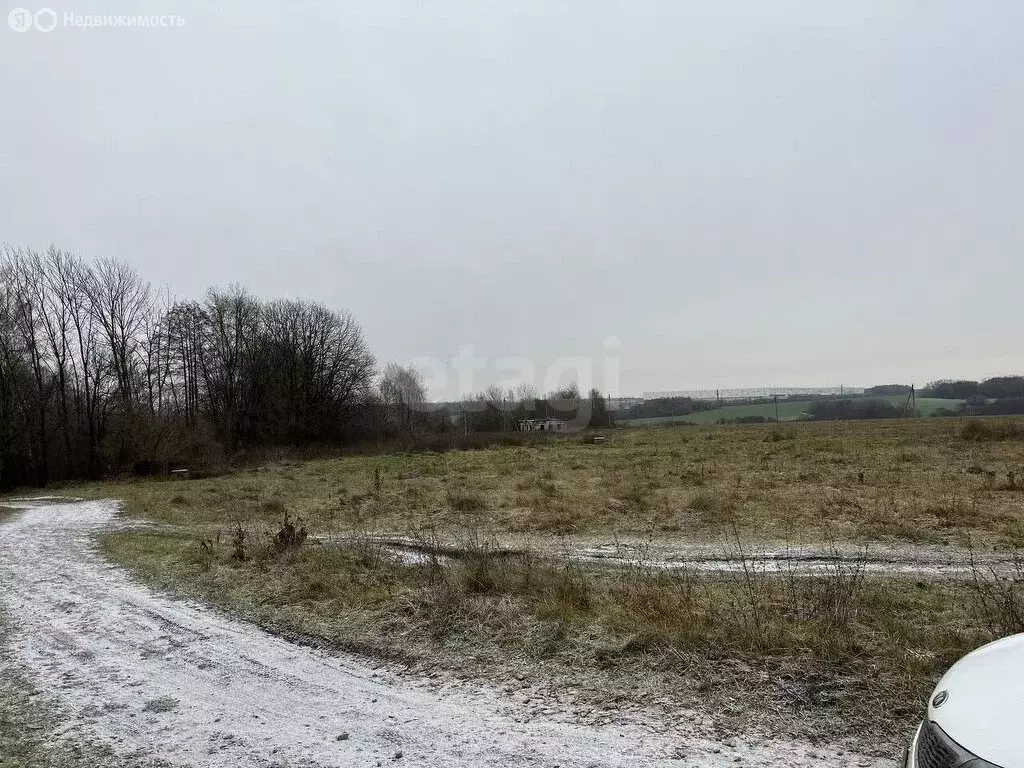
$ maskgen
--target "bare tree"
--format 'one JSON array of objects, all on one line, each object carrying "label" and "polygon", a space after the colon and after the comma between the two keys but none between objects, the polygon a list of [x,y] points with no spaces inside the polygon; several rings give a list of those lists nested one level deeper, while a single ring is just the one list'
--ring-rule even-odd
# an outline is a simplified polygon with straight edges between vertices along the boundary
[{"label": "bare tree", "polygon": [[86,474],[92,478],[100,476],[104,470],[100,447],[106,435],[109,396],[113,391],[109,352],[102,346],[102,336],[90,298],[95,278],[89,265],[72,256],[66,261],[60,283],[63,293],[61,299],[69,309],[72,333],[74,397],[81,432],[87,441]]},{"label": "bare tree", "polygon": [[24,368],[22,351],[15,319],[18,301],[15,291],[14,267],[7,252],[0,252],[0,490],[10,490],[18,480],[17,471],[11,466],[25,450],[22,439],[24,418],[22,410],[26,401],[25,395],[27,372]]},{"label": "bare tree", "polygon": [[214,289],[208,291],[204,308],[206,324],[202,351],[199,358],[211,418],[231,451],[236,447],[243,415],[253,391],[252,382],[246,378],[245,372],[254,368],[247,358],[253,350],[258,335],[261,309],[258,301],[239,285],[232,285],[225,291]]},{"label": "bare tree", "polygon": [[49,417],[51,401],[55,390],[46,340],[46,283],[40,255],[30,250],[7,250],[8,273],[13,289],[13,320],[25,361],[31,374],[32,387],[29,391],[31,414],[27,427],[33,436],[34,448],[34,464],[37,474],[36,483],[41,486],[49,482],[50,468],[49,433]]},{"label": "bare tree", "polygon": [[261,353],[269,364],[263,368],[270,374],[259,379],[265,410],[275,416],[280,433],[294,438],[324,437],[324,426],[343,417],[365,395],[374,363],[358,325],[349,314],[334,312],[319,304],[303,301],[284,300],[268,303],[263,314],[263,346]]},{"label": "bare tree", "polygon": [[426,399],[426,391],[422,374],[412,365],[404,367],[390,362],[385,368],[378,387],[381,400],[394,427],[401,430],[411,430],[415,422],[415,414],[423,412]]},{"label": "bare tree", "polygon": [[[155,297],[150,286],[130,265],[112,259],[88,262],[52,246],[45,254],[0,246],[0,484],[49,481],[52,477],[97,477],[110,470],[168,461],[204,440],[233,452],[242,440],[255,443],[346,439],[366,426],[375,361],[353,316],[307,301],[261,301],[236,284],[224,290],[211,289],[202,302],[174,302],[170,295]],[[423,397],[408,389],[406,402]]]},{"label": "bare tree", "polygon": [[117,381],[117,391],[123,403],[130,409],[138,399],[140,381],[137,370],[140,360],[140,351],[144,343],[144,332],[151,308],[151,288],[131,266],[121,261],[101,258],[88,273],[89,278],[86,285],[90,301],[90,309],[102,332],[110,357],[110,363]]}]

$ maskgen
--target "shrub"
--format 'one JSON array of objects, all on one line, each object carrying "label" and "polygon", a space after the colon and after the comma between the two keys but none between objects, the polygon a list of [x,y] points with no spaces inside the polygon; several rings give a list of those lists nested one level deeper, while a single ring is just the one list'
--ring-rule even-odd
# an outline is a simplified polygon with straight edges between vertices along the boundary
[{"label": "shrub", "polygon": [[967,403],[971,406],[968,410],[971,415],[983,416],[984,415],[1015,415],[1024,414],[1024,398],[1017,397],[1000,399],[989,402],[983,398],[980,403]]},{"label": "shrub", "polygon": [[461,490],[449,490],[447,493],[447,501],[450,507],[454,510],[462,512],[473,512],[485,509],[486,504],[482,496],[472,492]]},{"label": "shrub", "polygon": [[297,525],[291,521],[289,515],[285,513],[281,527],[274,538],[274,547],[276,551],[282,552],[288,549],[297,548],[303,545],[309,535],[300,518],[296,520]]},{"label": "shrub", "polygon": [[247,535],[240,522],[238,523],[233,533],[232,542],[232,552],[231,557],[232,561],[239,563],[245,562],[247,558],[245,547],[245,543]]},{"label": "shrub", "polygon": [[735,508],[735,504],[731,498],[709,491],[699,491],[692,496],[687,504],[687,508],[698,515],[703,522],[721,524],[732,520],[732,514]]},{"label": "shrub", "polygon": [[209,571],[215,563],[217,558],[216,553],[216,546],[214,541],[204,537],[196,546],[190,550],[187,557],[189,562],[197,566],[203,571]]},{"label": "shrub", "polygon": [[623,497],[632,507],[638,510],[643,510],[648,504],[650,491],[649,462],[634,463]]},{"label": "shrub", "polygon": [[1024,424],[1013,421],[983,421],[979,419],[971,419],[960,429],[960,436],[965,440],[977,442],[1019,440],[1024,440]]},{"label": "shrub", "polygon": [[822,400],[813,402],[808,409],[815,419],[836,420],[853,420],[864,419],[897,418],[904,415],[904,409],[885,400],[871,399],[844,399],[840,400]]},{"label": "shrub", "polygon": [[1024,632],[1024,559],[1020,553],[1015,553],[1009,572],[1001,575],[993,568],[984,569],[976,562],[972,548],[970,561],[973,579],[971,583],[976,607],[991,633],[997,637]]},{"label": "shrub", "polygon": [[279,500],[269,500],[259,505],[259,510],[263,515],[272,516],[287,514],[284,506]]}]

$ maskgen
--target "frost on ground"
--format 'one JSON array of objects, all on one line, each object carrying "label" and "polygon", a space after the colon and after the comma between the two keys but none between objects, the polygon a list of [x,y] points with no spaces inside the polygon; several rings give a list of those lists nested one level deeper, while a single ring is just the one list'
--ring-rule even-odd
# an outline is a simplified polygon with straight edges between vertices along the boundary
[{"label": "frost on ground", "polygon": [[53,503],[19,502],[22,512],[0,523],[0,598],[13,619],[12,652],[0,665],[15,665],[38,690],[52,694],[65,719],[52,735],[98,741],[139,765],[246,766],[376,766],[390,762],[421,766],[732,766],[891,765],[886,761],[798,742],[752,744],[718,743],[702,734],[693,713],[682,712],[673,727],[615,723],[604,726],[573,724],[563,711],[525,722],[498,691],[431,690],[344,655],[332,655],[301,647],[199,605],[167,599],[131,581],[122,571],[105,563],[93,547],[92,536],[114,524],[115,502]]},{"label": "frost on ground", "polygon": [[[684,569],[694,572],[741,573],[747,571],[801,575],[835,572],[835,568],[845,568],[868,574],[877,574],[889,577],[971,579],[977,575],[1012,576],[1020,571],[1020,558],[992,552],[978,552],[954,547],[902,546],[886,545],[829,547],[779,545],[775,547],[741,551],[736,546],[686,542],[655,546],[643,541],[564,541],[560,547],[520,538],[505,541],[497,538],[490,554],[497,555],[530,552],[549,557],[588,564],[662,570]],[[323,544],[347,544],[373,542],[406,563],[449,562],[467,555],[467,549],[455,543],[429,542],[396,534],[370,536],[315,536]]]}]

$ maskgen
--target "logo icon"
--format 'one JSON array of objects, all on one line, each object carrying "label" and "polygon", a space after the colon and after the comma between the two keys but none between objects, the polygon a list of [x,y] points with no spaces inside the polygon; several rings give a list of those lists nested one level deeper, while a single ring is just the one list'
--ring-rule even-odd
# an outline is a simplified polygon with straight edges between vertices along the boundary
[{"label": "logo icon", "polygon": [[942,690],[935,695],[932,700],[932,706],[935,708],[941,707],[948,699],[948,691]]},{"label": "logo icon", "polygon": [[24,32],[29,30],[33,25],[33,14],[25,8],[15,8],[9,12],[8,19],[9,28],[17,32]]},{"label": "logo icon", "polygon": [[42,8],[35,13],[33,17],[33,21],[36,28],[42,32],[51,32],[57,25],[57,15],[51,8]]},{"label": "logo icon", "polygon": [[42,32],[51,32],[57,25],[58,21],[56,12],[49,8],[42,8],[34,13],[24,8],[15,8],[8,13],[8,24],[11,29],[17,32],[26,32],[34,27]]}]

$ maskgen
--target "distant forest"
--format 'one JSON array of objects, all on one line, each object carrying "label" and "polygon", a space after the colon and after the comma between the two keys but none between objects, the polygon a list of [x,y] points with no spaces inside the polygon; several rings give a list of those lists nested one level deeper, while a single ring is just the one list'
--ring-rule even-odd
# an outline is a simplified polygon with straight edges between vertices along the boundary
[{"label": "distant forest", "polygon": [[[968,416],[1024,414],[1024,376],[998,376],[981,381],[963,380],[939,380],[913,392],[915,398],[949,400],[951,405],[930,410],[932,416]],[[873,386],[856,395],[823,395],[811,396],[803,394],[777,398],[779,403],[795,402],[807,403],[803,418],[807,420],[864,419],[896,418],[918,414],[912,413],[911,385],[888,384]],[[617,417],[623,420],[658,418],[675,418],[705,411],[712,411],[727,406],[772,405],[774,398],[731,399],[726,401],[700,400],[687,397],[650,398],[617,413]],[[772,416],[749,415],[740,417],[718,419],[723,423],[758,423],[772,421]]]}]

